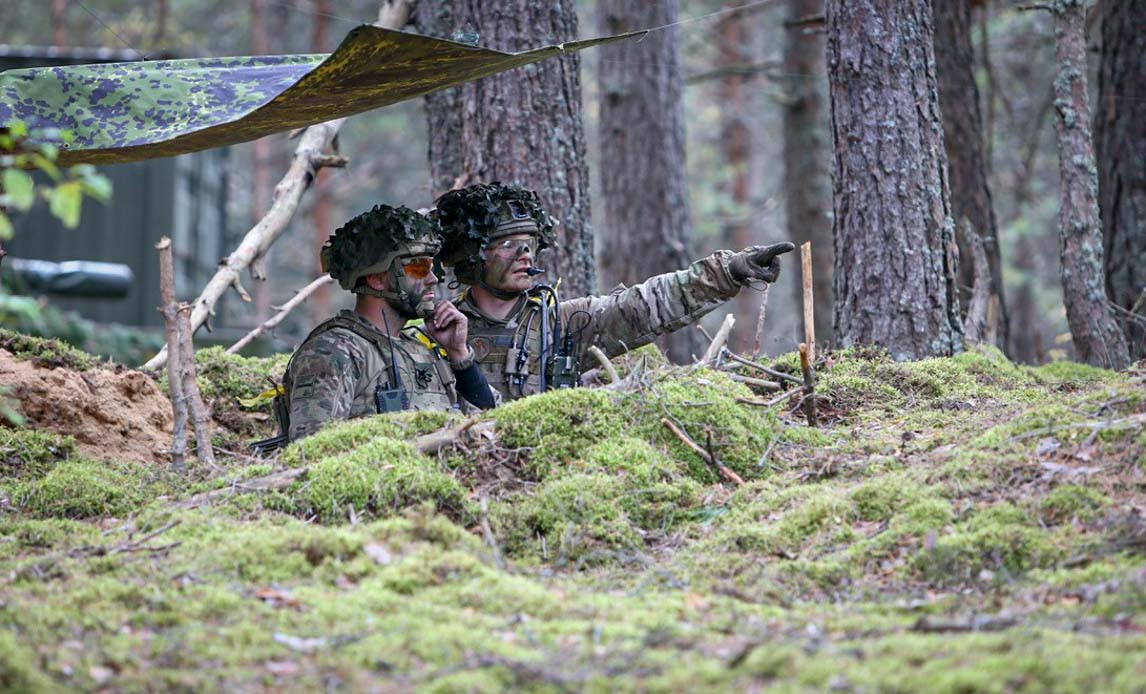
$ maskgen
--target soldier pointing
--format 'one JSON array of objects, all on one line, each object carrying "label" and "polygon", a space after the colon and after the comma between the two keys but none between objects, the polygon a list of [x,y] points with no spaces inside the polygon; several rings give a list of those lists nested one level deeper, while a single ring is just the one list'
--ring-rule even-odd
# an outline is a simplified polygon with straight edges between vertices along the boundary
[{"label": "soldier pointing", "polygon": [[443,232],[442,264],[453,268],[458,281],[469,286],[453,302],[468,319],[469,340],[479,365],[492,387],[510,399],[579,383],[584,355],[590,346],[597,345],[610,357],[649,343],[657,337],[689,325],[726,302],[752,281],[774,282],[780,273],[779,255],[795,249],[792,242],[753,247],[737,252],[722,250],[693,263],[689,268],[656,276],[632,287],[620,286],[607,296],[592,296],[560,301],[552,287],[536,283],[538,252],[553,244],[555,221],[544,211],[535,192],[494,182],[450,191],[438,198],[435,214]]}]

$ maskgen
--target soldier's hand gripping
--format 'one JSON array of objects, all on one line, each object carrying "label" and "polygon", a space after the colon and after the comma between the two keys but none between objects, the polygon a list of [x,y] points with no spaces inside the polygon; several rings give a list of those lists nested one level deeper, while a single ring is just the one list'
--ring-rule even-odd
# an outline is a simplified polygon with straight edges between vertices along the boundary
[{"label": "soldier's hand gripping", "polygon": [[729,272],[733,279],[743,285],[753,280],[761,280],[768,283],[775,282],[780,272],[779,256],[795,249],[795,245],[789,241],[763,246],[752,246],[734,255],[729,262]]},{"label": "soldier's hand gripping", "polygon": [[461,361],[469,355],[469,349],[467,344],[468,336],[468,319],[454,304],[448,301],[442,301],[436,305],[433,315],[425,320],[424,327],[427,333],[440,345],[445,349],[449,358],[455,361]]}]

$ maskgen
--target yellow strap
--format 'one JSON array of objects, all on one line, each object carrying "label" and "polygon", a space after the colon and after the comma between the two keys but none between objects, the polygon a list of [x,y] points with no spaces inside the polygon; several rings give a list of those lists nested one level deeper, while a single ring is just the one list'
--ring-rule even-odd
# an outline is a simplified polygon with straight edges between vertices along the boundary
[{"label": "yellow strap", "polygon": [[277,385],[266,390],[251,398],[238,398],[240,405],[246,408],[252,408],[258,406],[262,401],[271,400],[276,396],[286,394],[282,385]]}]

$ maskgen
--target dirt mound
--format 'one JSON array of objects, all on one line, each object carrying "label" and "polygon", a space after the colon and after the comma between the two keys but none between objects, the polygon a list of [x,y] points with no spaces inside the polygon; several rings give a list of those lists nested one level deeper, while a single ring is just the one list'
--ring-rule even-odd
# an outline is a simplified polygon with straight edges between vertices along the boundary
[{"label": "dirt mound", "polygon": [[126,369],[98,368],[82,371],[46,366],[35,361],[18,359],[9,351],[0,348],[0,382],[7,387],[31,429],[73,435],[81,454],[97,459],[148,462],[163,462],[170,445],[172,422],[170,403],[154,382],[141,372]]}]

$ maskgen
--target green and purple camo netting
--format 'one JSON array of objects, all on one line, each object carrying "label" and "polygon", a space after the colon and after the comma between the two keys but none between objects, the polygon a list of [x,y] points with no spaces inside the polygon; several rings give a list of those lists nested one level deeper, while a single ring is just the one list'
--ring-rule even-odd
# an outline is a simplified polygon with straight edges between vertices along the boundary
[{"label": "green and purple camo netting", "polygon": [[629,34],[565,43],[517,53],[509,53],[365,25],[352,30],[333,54],[194,59],[23,69],[0,73],[0,125],[16,120],[32,128],[56,128],[72,132],[75,140],[58,154],[60,165],[116,163],[175,155],[253,140],[265,135],[345,117],[562,54],[644,33]]}]

